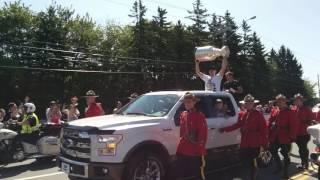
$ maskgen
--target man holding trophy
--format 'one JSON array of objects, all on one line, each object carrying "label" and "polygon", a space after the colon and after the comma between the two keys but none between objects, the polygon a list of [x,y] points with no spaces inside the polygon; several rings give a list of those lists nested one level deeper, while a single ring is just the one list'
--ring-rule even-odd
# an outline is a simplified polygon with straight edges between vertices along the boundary
[{"label": "man holding trophy", "polygon": [[[226,45],[220,49],[215,48],[211,46],[206,46],[202,47],[198,47],[196,48],[195,57],[195,67],[196,73],[205,83],[205,90],[208,91],[221,91],[221,82],[223,78],[228,65],[228,58],[230,53],[229,49]],[[211,67],[209,70],[208,74],[205,74],[200,71],[200,67],[199,66],[200,62],[209,61],[215,60],[216,58],[222,56],[223,58],[221,68],[219,73],[215,67]]]}]

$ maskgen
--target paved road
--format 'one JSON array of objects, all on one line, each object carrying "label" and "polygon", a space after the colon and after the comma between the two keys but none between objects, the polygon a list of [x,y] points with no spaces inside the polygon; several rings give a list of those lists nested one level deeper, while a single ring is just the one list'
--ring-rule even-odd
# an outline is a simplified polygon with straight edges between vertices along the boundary
[{"label": "paved road", "polygon": [[[0,168],[0,175],[1,173],[0,179],[13,180],[66,180],[68,179],[66,175],[59,171],[54,162],[46,164],[39,164],[32,160],[29,160],[19,163],[10,164]],[[297,157],[298,153],[296,145],[294,145],[292,151],[292,160],[293,162],[290,168],[291,180],[316,180],[316,174],[313,170],[306,172],[301,173],[297,172],[295,166],[300,162]],[[238,168],[234,168],[210,175],[209,180],[232,180],[233,178],[240,177],[242,171],[241,167],[236,167]],[[272,167],[266,169],[260,170],[259,175],[259,180],[280,180],[280,177],[276,176],[272,174]],[[310,143],[310,149],[314,149],[314,148]]]}]

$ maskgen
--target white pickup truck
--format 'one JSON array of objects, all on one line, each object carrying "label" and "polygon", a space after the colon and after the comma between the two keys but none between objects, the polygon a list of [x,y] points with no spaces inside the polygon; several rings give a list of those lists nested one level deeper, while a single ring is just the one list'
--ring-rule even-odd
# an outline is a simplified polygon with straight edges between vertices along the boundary
[{"label": "white pickup truck", "polygon": [[[122,180],[167,180],[171,170],[174,164],[176,149],[179,139],[179,113],[184,110],[182,99],[186,91],[161,91],[159,92],[153,92],[142,95],[119,110],[117,114],[82,119],[71,122],[64,127],[62,132],[61,147],[61,153],[58,159],[58,164],[62,171],[68,174],[70,179],[82,178],[87,179]],[[189,91],[196,95],[201,101],[196,105],[207,116],[208,132],[208,141],[206,146],[208,153],[206,171],[209,172],[217,169],[226,167],[238,162],[238,153],[240,140],[241,136],[239,131],[234,131],[230,133],[219,133],[218,129],[236,123],[238,116],[238,107],[233,97],[229,93],[223,92],[197,91]],[[215,103],[218,98],[224,100],[226,113],[225,116],[215,117]]]}]

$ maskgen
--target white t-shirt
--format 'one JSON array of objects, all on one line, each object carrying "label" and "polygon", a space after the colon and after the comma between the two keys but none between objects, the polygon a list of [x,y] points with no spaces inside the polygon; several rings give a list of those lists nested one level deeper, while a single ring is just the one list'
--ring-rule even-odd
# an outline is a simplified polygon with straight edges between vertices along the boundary
[{"label": "white t-shirt", "polygon": [[212,77],[208,75],[205,74],[202,76],[199,77],[205,82],[205,90],[208,91],[221,91],[221,82],[223,78],[220,74],[217,74],[213,77]]}]

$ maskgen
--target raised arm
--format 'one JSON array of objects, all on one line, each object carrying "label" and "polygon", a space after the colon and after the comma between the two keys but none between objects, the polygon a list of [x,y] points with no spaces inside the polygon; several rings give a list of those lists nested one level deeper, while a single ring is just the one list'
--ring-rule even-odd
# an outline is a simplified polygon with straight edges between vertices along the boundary
[{"label": "raised arm", "polygon": [[202,79],[203,78],[205,74],[200,71],[200,66],[199,65],[200,63],[197,59],[195,62],[195,71],[198,76]]},{"label": "raised arm", "polygon": [[223,76],[224,76],[225,73],[227,69],[228,65],[228,57],[226,56],[224,56],[222,62],[221,68],[219,72],[220,75]]}]

